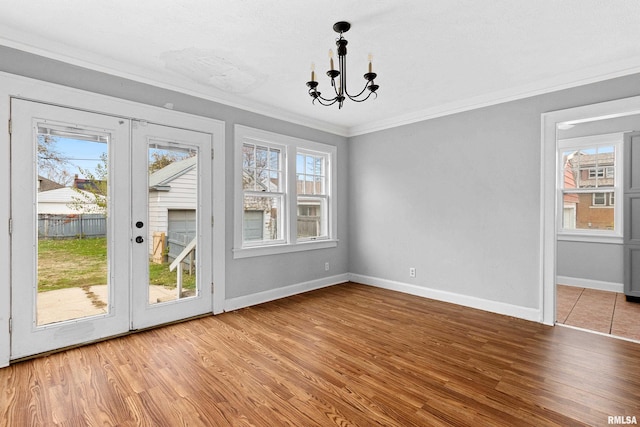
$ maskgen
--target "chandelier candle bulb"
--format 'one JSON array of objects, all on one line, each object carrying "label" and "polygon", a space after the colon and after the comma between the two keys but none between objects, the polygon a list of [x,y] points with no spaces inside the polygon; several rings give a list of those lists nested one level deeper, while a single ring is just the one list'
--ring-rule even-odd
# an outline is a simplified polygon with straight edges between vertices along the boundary
[{"label": "chandelier candle bulb", "polygon": [[330,63],[330,70],[334,70],[333,52],[332,49],[329,49],[329,53]]},{"label": "chandelier candle bulb", "polygon": [[368,68],[368,72],[371,73],[372,73],[372,61],[373,55],[370,53],[368,56],[368,63],[369,61]]},{"label": "chandelier candle bulb", "polygon": [[315,81],[315,65],[312,61],[311,66],[311,81]]}]

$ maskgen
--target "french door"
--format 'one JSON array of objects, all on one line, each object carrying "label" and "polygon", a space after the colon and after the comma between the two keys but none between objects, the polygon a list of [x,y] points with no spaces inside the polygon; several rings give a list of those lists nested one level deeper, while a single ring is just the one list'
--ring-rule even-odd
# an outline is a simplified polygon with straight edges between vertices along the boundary
[{"label": "french door", "polygon": [[205,256],[211,261],[212,217],[210,196],[211,192],[211,135],[198,132],[135,121],[132,124],[132,184],[133,261],[132,276],[132,328],[137,329],[177,320],[212,311],[212,275],[211,262],[205,262]]},{"label": "french door", "polygon": [[[210,200],[211,170],[211,135],[19,99],[11,99],[11,291],[11,358],[15,359],[120,334],[128,331],[211,312],[211,263],[203,261],[211,255],[211,204]],[[187,219],[181,224],[171,224],[168,217],[177,210]]]}]

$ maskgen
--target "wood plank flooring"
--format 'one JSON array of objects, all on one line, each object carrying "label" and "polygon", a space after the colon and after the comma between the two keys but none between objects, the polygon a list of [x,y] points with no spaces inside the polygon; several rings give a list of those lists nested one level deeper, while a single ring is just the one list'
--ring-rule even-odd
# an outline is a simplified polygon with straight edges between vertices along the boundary
[{"label": "wood plank flooring", "polygon": [[552,327],[372,287],[348,283],[233,312],[193,320],[114,339],[15,364],[0,371],[0,426],[181,426],[533,426],[608,425],[608,416],[634,416],[640,420],[640,344],[560,327]]}]

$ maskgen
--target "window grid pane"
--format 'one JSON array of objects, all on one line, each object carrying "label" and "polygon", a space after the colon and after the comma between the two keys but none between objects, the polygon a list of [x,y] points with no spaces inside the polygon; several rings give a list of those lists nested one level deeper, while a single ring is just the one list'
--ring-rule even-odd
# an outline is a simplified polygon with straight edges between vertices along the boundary
[{"label": "window grid pane", "polygon": [[298,197],[297,222],[297,238],[301,240],[323,238],[328,237],[327,230],[327,197],[305,197]]},{"label": "window grid pane", "polygon": [[256,241],[261,242],[272,242],[282,240],[282,217],[283,195],[258,195],[252,194],[244,196],[243,205],[243,240],[246,242]]},{"label": "window grid pane", "polygon": [[296,163],[297,191],[298,195],[326,195],[326,159],[324,155],[312,155],[305,153],[298,153]]},{"label": "window grid pane", "polygon": [[243,176],[242,178],[244,190],[269,192],[281,192],[283,187],[282,155],[282,151],[277,148],[257,145],[256,144],[244,143],[242,148],[243,162]]}]

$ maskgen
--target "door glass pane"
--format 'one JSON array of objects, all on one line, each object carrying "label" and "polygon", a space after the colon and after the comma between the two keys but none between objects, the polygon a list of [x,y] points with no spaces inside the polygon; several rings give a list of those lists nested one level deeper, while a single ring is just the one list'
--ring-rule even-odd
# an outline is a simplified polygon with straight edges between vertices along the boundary
[{"label": "door glass pane", "polygon": [[108,248],[107,236],[108,192],[108,136],[82,130],[40,126],[37,135],[37,178],[36,182],[37,204],[37,275],[36,309],[37,326],[107,313],[109,309]]},{"label": "door glass pane", "polygon": [[148,156],[148,214],[149,234],[148,238],[149,262],[149,304],[155,304],[197,296],[196,275],[198,182],[197,167],[197,149],[189,147],[179,147],[174,144],[159,142],[149,143]]}]

